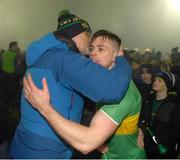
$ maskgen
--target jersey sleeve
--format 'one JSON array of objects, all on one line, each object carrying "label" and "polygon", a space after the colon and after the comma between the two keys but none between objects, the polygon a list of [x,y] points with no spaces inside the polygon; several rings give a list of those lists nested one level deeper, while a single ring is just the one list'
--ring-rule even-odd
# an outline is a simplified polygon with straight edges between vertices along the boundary
[{"label": "jersey sleeve", "polygon": [[120,104],[119,102],[119,104],[111,105],[104,105],[104,106],[100,108],[101,113],[102,112],[116,124],[119,125],[127,115],[129,111],[127,110],[129,109],[124,107],[123,109]]},{"label": "jersey sleeve", "polygon": [[105,105],[100,108],[101,111],[103,112],[117,124],[119,125],[124,119],[139,112],[140,106],[141,106],[139,102],[141,101],[140,95],[133,82],[134,81],[131,81],[128,89],[124,97],[121,101],[121,102],[116,104],[110,105]]}]

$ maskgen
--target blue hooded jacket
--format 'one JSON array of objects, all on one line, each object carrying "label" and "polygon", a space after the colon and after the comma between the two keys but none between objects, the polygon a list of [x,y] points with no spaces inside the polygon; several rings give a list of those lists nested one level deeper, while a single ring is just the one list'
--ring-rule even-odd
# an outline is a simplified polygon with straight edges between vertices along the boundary
[{"label": "blue hooded jacket", "polygon": [[[28,69],[26,73],[30,72],[35,83],[40,88],[42,88],[42,78],[45,77],[47,81],[51,97],[51,103],[58,112],[66,118],[75,122],[80,122],[82,112],[83,102],[81,95],[82,94],[88,97],[92,100],[96,102],[111,103],[120,101],[123,97],[128,87],[131,76],[131,69],[124,57],[117,58],[115,67],[113,69],[109,70],[93,62],[89,59],[79,54],[76,54],[67,47],[66,44],[56,39],[51,32],[40,39],[30,44],[27,50],[26,61]],[[46,121],[27,101],[22,92],[21,105],[21,119],[10,147],[10,156],[13,158],[67,158],[71,158],[73,149],[59,137],[56,134]]]}]

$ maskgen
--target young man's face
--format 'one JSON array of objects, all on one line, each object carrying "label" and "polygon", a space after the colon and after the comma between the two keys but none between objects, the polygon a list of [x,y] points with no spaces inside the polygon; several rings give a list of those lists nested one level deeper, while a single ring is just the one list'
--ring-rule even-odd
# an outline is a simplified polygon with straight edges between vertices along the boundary
[{"label": "young man's face", "polygon": [[152,74],[149,73],[146,68],[144,69],[142,69],[142,71],[140,75],[142,80],[145,84],[151,84],[152,82],[152,77],[153,79]]},{"label": "young man's face", "polygon": [[103,66],[104,67],[111,69],[113,67],[115,60],[116,55],[117,57],[118,51],[116,46],[115,48],[114,42],[113,42],[110,40],[106,38],[107,39],[100,37],[98,37],[90,44],[89,55],[93,62],[97,63]]}]

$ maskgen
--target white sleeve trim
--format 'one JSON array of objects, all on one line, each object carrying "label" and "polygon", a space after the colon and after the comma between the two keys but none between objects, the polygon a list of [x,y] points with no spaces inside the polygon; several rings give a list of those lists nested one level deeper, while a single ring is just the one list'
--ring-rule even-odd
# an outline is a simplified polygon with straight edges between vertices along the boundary
[{"label": "white sleeve trim", "polygon": [[108,114],[101,109],[99,110],[103,113],[111,120],[117,125],[119,125],[115,120],[111,118]]}]

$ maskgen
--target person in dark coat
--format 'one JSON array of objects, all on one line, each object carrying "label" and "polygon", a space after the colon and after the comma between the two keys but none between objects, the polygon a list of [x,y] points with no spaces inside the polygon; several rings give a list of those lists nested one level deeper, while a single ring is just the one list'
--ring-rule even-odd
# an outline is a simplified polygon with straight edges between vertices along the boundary
[{"label": "person in dark coat", "polygon": [[136,84],[140,92],[142,99],[142,111],[144,107],[148,102],[149,104],[149,99],[153,91],[152,86],[154,74],[155,74],[153,65],[146,63],[145,64],[141,64],[140,68],[139,69],[140,73],[140,77],[141,81],[137,82],[136,80]]},{"label": "person in dark coat", "polygon": [[[155,76],[152,87],[154,91],[154,93],[152,93],[148,103],[144,106],[143,111],[141,114],[140,125],[143,129],[144,133],[144,138],[145,148],[147,156],[147,158],[154,159],[161,159],[176,158],[177,154],[177,141],[180,135],[180,108],[176,102],[177,102],[175,99],[176,95],[172,93],[173,88],[175,85],[175,75],[169,72],[160,72]],[[159,149],[157,144],[161,144],[167,151],[165,153],[161,153],[160,147]],[[152,134],[148,131],[147,127],[151,130]]]}]

